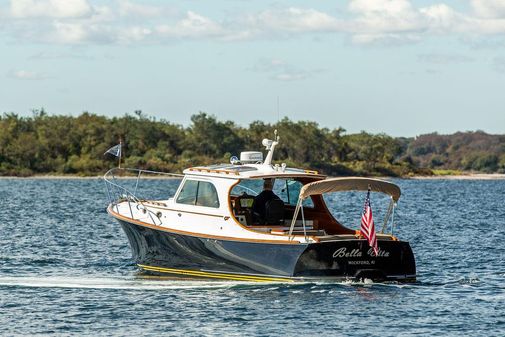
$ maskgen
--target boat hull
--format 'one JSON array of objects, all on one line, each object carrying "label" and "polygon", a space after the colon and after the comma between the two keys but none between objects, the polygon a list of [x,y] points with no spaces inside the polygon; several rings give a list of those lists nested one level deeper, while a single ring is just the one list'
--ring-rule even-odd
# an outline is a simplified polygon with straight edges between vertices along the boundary
[{"label": "boat hull", "polygon": [[345,279],[371,279],[375,281],[415,281],[415,262],[409,243],[400,241],[379,241],[379,256],[374,256],[366,241],[357,239],[345,240],[334,240],[316,243],[281,243],[257,241],[251,242],[181,234],[128,222],[117,218],[129,240],[135,263],[148,274],[204,278],[228,279],[250,281],[288,281],[314,279],[340,280]]}]

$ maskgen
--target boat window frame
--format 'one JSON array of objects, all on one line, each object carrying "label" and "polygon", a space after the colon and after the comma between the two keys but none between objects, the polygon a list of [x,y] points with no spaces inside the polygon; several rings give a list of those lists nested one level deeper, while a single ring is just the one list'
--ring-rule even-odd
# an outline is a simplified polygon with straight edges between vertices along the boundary
[{"label": "boat window frame", "polygon": [[[218,209],[221,207],[221,202],[219,197],[219,193],[214,183],[211,181],[203,179],[185,178],[182,183],[174,198],[175,203],[179,205],[186,205],[200,207],[204,207]],[[216,200],[218,205],[206,205],[198,204],[198,196],[200,189],[200,183],[209,183],[215,193]],[[179,202],[179,198],[184,188],[188,182],[197,182],[196,191],[194,201],[194,203],[189,203]]]},{"label": "boat window frame", "polygon": [[[233,195],[238,197],[241,194],[232,194],[233,190],[238,186],[243,189],[248,190],[255,193],[255,194],[246,193],[254,198],[256,198],[263,190],[263,181],[266,179],[274,179],[274,185],[272,191],[277,192],[276,195],[284,202],[286,206],[296,207],[298,201],[297,197],[296,202],[291,202],[293,201],[289,199],[295,195],[299,197],[299,193],[301,189],[305,184],[301,180],[295,179],[298,177],[266,177],[264,178],[257,177],[253,178],[245,178],[239,179],[239,182],[230,189],[229,196],[230,197]],[[262,183],[258,185],[262,187],[256,191],[251,187],[244,185],[240,184],[245,181],[257,181]],[[289,192],[289,182],[291,181],[300,184],[298,191],[299,192],[294,194]],[[314,201],[310,198],[304,200],[304,207],[312,209],[315,209]],[[280,188],[284,191],[275,191],[276,188]],[[282,184],[280,187],[278,183]]]}]

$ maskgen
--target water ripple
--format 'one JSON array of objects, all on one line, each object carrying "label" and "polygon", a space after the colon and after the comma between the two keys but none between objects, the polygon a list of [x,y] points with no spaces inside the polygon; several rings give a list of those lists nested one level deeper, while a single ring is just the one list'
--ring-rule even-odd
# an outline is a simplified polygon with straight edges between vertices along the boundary
[{"label": "water ripple", "polygon": [[[505,195],[505,181],[396,180],[404,192],[395,217],[398,224],[394,233],[410,242],[415,252],[419,277],[417,282],[410,284],[358,282],[251,283],[247,282],[195,281],[142,277],[133,263],[125,235],[120,228],[105,212],[105,195],[101,180],[79,180],[1,179],[0,188],[0,335],[74,335],[85,336],[108,335],[273,336],[325,335],[384,336],[505,336],[505,235],[503,198],[496,197]],[[359,224],[363,195],[357,193],[345,196],[333,195],[328,198],[340,207],[331,210],[347,225]],[[169,181],[153,182],[146,188],[161,197],[173,188]],[[380,206],[380,198],[373,195],[374,214],[378,219],[386,210]]]}]

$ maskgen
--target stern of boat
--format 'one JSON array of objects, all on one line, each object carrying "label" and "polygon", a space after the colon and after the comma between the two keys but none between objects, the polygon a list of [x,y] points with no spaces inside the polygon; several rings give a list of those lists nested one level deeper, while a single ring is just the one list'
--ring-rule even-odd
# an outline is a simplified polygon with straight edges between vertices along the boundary
[{"label": "stern of boat", "polygon": [[310,244],[298,259],[293,276],[308,278],[347,278],[357,280],[371,279],[375,282],[388,281],[415,282],[416,278],[416,272],[415,259],[409,243],[392,238],[388,240],[378,240],[379,251],[376,255],[365,239],[339,239]]}]

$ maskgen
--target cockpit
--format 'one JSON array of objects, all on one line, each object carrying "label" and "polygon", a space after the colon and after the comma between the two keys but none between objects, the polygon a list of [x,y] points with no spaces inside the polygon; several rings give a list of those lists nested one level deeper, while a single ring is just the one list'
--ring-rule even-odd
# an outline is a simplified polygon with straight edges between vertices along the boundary
[{"label": "cockpit", "polygon": [[[278,177],[276,178],[250,179],[242,179],[233,187],[230,193],[230,202],[234,217],[240,224],[249,229],[261,232],[266,232],[274,234],[288,234],[293,220],[301,189],[305,183],[313,182],[313,179],[299,178]],[[332,215],[326,206],[322,195],[312,195],[300,204],[303,208],[305,229],[300,215],[296,220],[292,229],[292,234],[302,234],[318,236],[345,234],[354,234],[354,230],[349,229],[340,224]],[[271,191],[276,196],[264,203],[264,214],[258,214],[258,208],[257,203],[261,201],[261,197],[269,180],[271,180]]]}]

